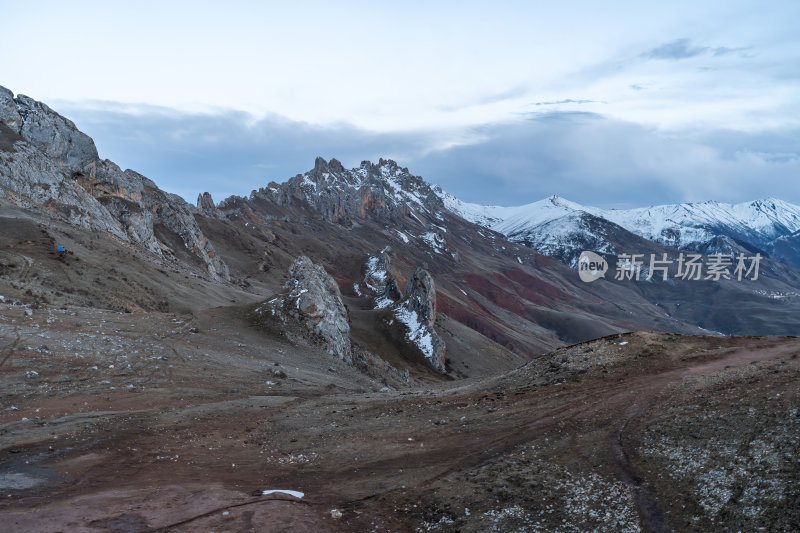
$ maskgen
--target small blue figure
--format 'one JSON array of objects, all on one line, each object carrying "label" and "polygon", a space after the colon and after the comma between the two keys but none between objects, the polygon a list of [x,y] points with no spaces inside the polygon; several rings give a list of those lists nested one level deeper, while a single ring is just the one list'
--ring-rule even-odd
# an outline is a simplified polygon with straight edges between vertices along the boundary
[{"label": "small blue figure", "polygon": [[66,250],[64,246],[57,246],[57,251],[60,252],[65,252]]}]

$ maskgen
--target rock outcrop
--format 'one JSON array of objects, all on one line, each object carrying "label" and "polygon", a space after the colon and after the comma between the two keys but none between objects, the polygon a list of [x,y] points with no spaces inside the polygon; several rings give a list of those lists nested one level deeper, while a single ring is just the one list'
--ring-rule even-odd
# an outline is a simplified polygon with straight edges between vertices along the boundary
[{"label": "rock outcrop", "polygon": [[8,89],[0,87],[0,194],[21,206],[43,208],[53,216],[60,216],[73,225],[104,231],[125,241],[138,244],[155,254],[175,257],[179,255],[169,243],[159,241],[155,229],[160,226],[177,235],[185,248],[204,264],[210,276],[217,280],[229,280],[228,267],[217,255],[195,220],[189,206],[182,198],[162,191],[151,180],[131,170],[123,171],[111,161],[100,159],[92,139],[78,130],[72,122],[43,104],[23,95],[14,96]]},{"label": "rock outcrop", "polygon": [[433,326],[436,316],[436,293],[433,279],[428,272],[422,269],[418,268],[412,274],[408,280],[403,298],[405,305],[412,311],[416,312],[420,318],[421,322],[431,327]]},{"label": "rock outcrop", "polygon": [[390,248],[387,246],[376,256],[369,257],[365,265],[365,271],[363,279],[363,285],[366,289],[368,295],[373,297],[374,308],[378,309],[385,308],[402,297],[397,282],[391,272],[391,258],[389,254]]},{"label": "rock outcrop", "polygon": [[109,233],[123,240],[130,240],[121,223],[86,190],[73,180],[67,179],[62,170],[39,150],[2,122],[0,122],[0,194],[17,205],[27,208],[40,208],[53,216],[62,218],[75,226],[98,229]]},{"label": "rock outcrop", "polygon": [[93,139],[78,130],[74,123],[54,111],[44,104],[24,95],[19,95],[15,98],[10,90],[0,86],[0,122],[4,122],[10,128],[42,152],[58,167],[68,173],[82,170],[88,164],[98,159],[98,155]]},{"label": "rock outcrop", "polygon": [[260,314],[269,313],[289,326],[298,325],[314,338],[322,342],[327,348],[328,352],[349,363],[353,361],[347,310],[344,306],[338,286],[331,276],[320,265],[314,264],[307,256],[301,256],[290,266],[289,273],[290,278],[284,286],[288,293],[270,300],[256,310]]},{"label": "rock outcrop", "polygon": [[409,329],[405,337],[419,349],[434,368],[442,373],[446,372],[445,363],[446,346],[434,329],[436,317],[436,292],[433,279],[427,271],[418,268],[412,274],[407,283],[403,298],[391,307],[394,315]]}]

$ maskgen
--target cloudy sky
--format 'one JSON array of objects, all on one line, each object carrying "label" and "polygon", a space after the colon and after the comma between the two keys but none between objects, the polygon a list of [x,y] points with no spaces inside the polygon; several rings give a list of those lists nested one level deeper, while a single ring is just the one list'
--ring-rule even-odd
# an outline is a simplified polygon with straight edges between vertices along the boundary
[{"label": "cloudy sky", "polygon": [[25,2],[0,0],[0,85],[48,103],[96,140],[101,155],[153,178],[159,185],[192,201],[200,191],[209,190],[216,199],[248,191],[310,169],[317,154],[355,167],[361,160],[388,157],[467,201],[508,205],[531,202],[555,194],[589,205],[620,207],[712,199],[736,202],[772,196],[800,204],[800,2],[644,2],[472,2],[468,1],[212,2]]}]

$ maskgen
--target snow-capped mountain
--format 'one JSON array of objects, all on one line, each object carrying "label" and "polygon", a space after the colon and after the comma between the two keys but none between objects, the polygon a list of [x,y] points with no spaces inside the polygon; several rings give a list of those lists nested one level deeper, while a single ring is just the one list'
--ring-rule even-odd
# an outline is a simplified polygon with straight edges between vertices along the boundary
[{"label": "snow-capped mountain", "polygon": [[[518,207],[485,206],[467,203],[439,190],[440,196],[448,209],[466,219],[504,234],[511,240],[536,248],[546,255],[573,259],[576,239],[586,241],[596,232],[586,218],[602,219],[643,238],[666,246],[705,253],[734,252],[744,249],[772,252],[778,244],[785,244],[786,238],[800,231],[800,206],[772,198],[737,204],[727,204],[714,201],[655,206],[626,210],[604,209],[578,204],[556,196]],[[614,251],[606,240],[600,238],[596,250],[606,252]]]}]

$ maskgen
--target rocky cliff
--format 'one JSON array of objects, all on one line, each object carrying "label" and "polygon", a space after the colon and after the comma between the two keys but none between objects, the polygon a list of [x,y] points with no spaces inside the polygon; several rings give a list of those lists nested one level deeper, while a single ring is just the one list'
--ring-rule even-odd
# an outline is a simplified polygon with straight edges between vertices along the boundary
[{"label": "rocky cliff", "polygon": [[[180,256],[183,250],[175,250],[175,242],[179,243],[205,267],[214,280],[229,280],[228,268],[198,226],[188,204],[180,197],[162,191],[149,179],[131,170],[122,171],[114,162],[100,159],[92,139],[77,129],[73,123],[44,104],[23,95],[14,96],[8,89],[0,87],[0,194],[20,206],[44,208],[51,216],[61,217],[73,225],[104,231],[124,241],[140,245],[155,254],[172,258]],[[168,237],[171,233],[179,238],[174,242]]]}]

